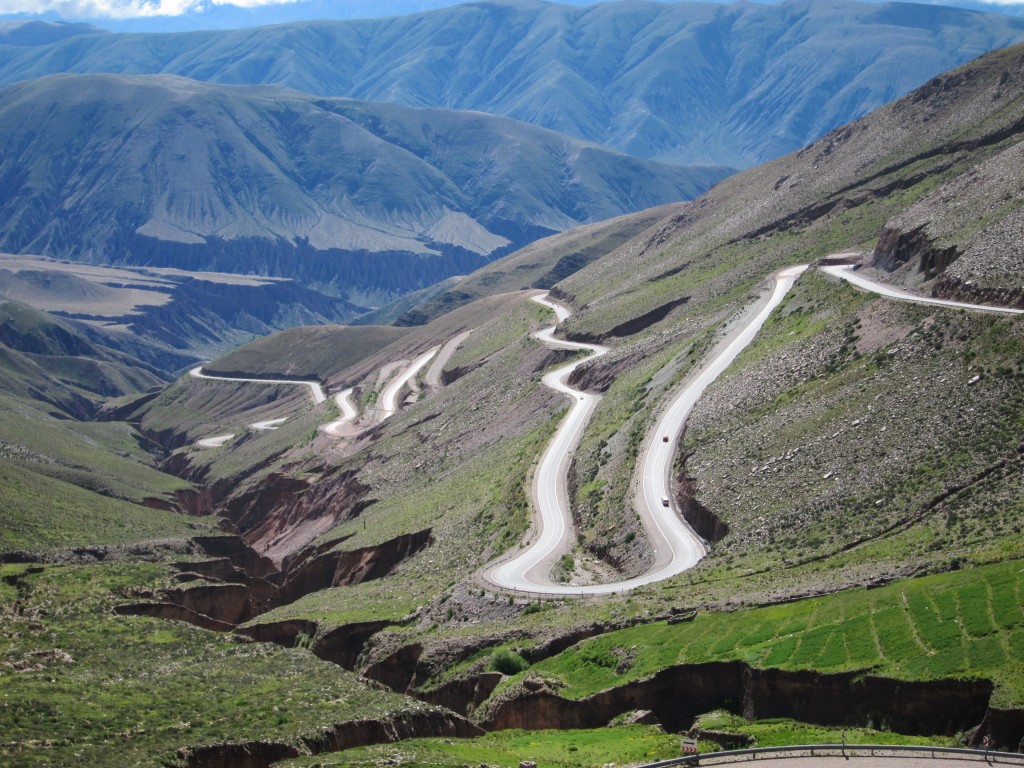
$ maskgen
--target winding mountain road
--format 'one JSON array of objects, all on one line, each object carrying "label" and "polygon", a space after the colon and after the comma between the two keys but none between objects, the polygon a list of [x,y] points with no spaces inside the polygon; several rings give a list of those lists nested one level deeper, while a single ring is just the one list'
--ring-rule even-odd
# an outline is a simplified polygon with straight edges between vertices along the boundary
[{"label": "winding mountain road", "polygon": [[[415,377],[441,349],[445,362],[471,332],[466,331],[442,346],[438,345],[419,356],[388,384],[380,397],[377,422],[383,421],[397,413],[400,407],[398,396],[406,386],[411,386]],[[193,378],[220,381],[267,384],[288,384],[308,387],[314,404],[323,403],[326,399],[321,383],[313,380],[292,380],[219,376],[202,373],[202,366],[196,366],[188,372]],[[353,389],[349,388],[333,396],[342,413],[340,418],[325,425],[320,429],[326,434],[333,437],[341,437],[348,433],[347,426],[357,418],[358,412],[351,400]],[[232,433],[204,438],[196,441],[196,446],[204,448],[218,448],[236,436]],[[282,417],[249,424],[249,428],[259,430],[272,430],[278,428],[288,417]],[[428,384],[440,389],[440,368],[435,365],[427,375]],[[388,375],[387,371],[399,368],[402,363],[394,363],[382,369],[382,375]]]},{"label": "winding mountain road", "polygon": [[[268,379],[217,376],[203,373],[202,366],[196,366],[189,371],[190,377],[208,380],[253,383],[299,385],[309,387],[311,396],[315,404],[323,402],[327,399],[318,381],[300,380]],[[235,433],[213,436],[196,440],[196,446],[203,448],[216,448],[221,447],[236,436]],[[249,425],[251,429],[263,431],[275,430],[286,421],[288,417],[283,417],[256,422]]]},{"label": "winding mountain road", "polygon": [[443,385],[441,380],[441,376],[443,369],[459,346],[471,335],[472,329],[461,333],[443,345],[424,377],[424,381],[427,386],[436,390],[440,389]]},{"label": "winding mountain road", "polygon": [[[592,350],[591,356],[546,374],[544,384],[573,398],[575,404],[547,448],[535,475],[533,492],[539,536],[529,546],[511,558],[487,566],[480,574],[486,582],[503,589],[563,597],[608,594],[625,591],[669,578],[693,567],[707,553],[704,543],[681,518],[672,505],[671,469],[676,447],[690,412],[705,390],[753,340],[761,327],[808,266],[802,265],[784,269],[774,275],[773,291],[750,308],[750,319],[719,344],[697,374],[675,396],[650,434],[639,462],[640,478],[635,501],[655,555],[652,567],[642,575],[628,580],[581,586],[569,586],[551,581],[550,570],[556,559],[572,544],[572,519],[565,491],[566,475],[574,448],[599,398],[570,388],[564,382],[577,366],[607,352],[607,348],[553,339],[554,326],[534,335],[549,345],[565,348]],[[893,299],[974,311],[1024,314],[1020,309],[971,304],[916,295],[874,281],[854,272],[853,265],[823,266],[821,270],[860,288]],[[560,324],[569,316],[569,311],[538,296],[533,299],[553,309]]]},{"label": "winding mountain road", "polygon": [[[557,596],[601,595],[622,592],[669,578],[694,566],[706,553],[703,542],[664,500],[669,499],[670,471],[676,443],[691,409],[708,385],[720,375],[752,340],[772,311],[807,267],[798,265],[775,274],[773,291],[746,324],[733,332],[706,363],[699,374],[682,389],[659,420],[640,461],[642,479],[637,496],[637,507],[655,554],[655,563],[646,573],[628,580],[571,587],[550,581],[550,567],[572,541],[572,518],[565,491],[565,479],[571,457],[599,397],[567,387],[564,382],[576,367],[607,352],[607,348],[553,339],[554,326],[534,335],[540,340],[557,347],[592,350],[592,355],[546,374],[542,383],[573,398],[575,404],[545,451],[535,477],[533,491],[541,536],[513,559],[487,567],[482,574],[485,580],[500,588]],[[553,308],[560,323],[570,315],[566,309],[536,296],[534,300]]]},{"label": "winding mountain road", "polygon": [[330,436],[335,437],[343,436],[343,431],[344,427],[355,420],[358,415],[358,412],[350,397],[355,389],[350,387],[338,393],[334,397],[335,401],[342,413],[340,418],[321,427],[322,431]]},{"label": "winding mountain road", "polygon": [[379,408],[381,412],[380,422],[396,414],[399,409],[398,396],[402,391],[439,350],[441,346],[435,346],[415,359],[410,365],[385,388],[380,398]]},{"label": "winding mountain road", "polygon": [[[549,372],[542,380],[545,385],[570,397],[574,403],[546,448],[534,477],[533,494],[540,537],[511,561],[497,564],[484,572],[484,578],[497,586],[509,589],[538,591],[551,590],[550,594],[558,594],[566,588],[548,581],[547,576],[555,559],[560,555],[572,533],[572,522],[565,486],[565,480],[572,453],[581,438],[583,430],[600,398],[567,386],[565,381],[578,366],[608,352],[608,347],[561,340],[552,337],[557,326],[551,326],[533,335],[536,339],[556,348],[590,351],[590,355]],[[569,316],[568,310],[547,300],[545,294],[532,297],[534,301],[553,310],[559,324]]]},{"label": "winding mountain road", "polygon": [[975,311],[1005,314],[1024,314],[1024,309],[974,304],[936,298],[913,294],[870,279],[853,271],[855,265],[834,265],[819,268],[830,275],[843,279],[864,290],[897,300]]},{"label": "winding mountain road", "polygon": [[188,372],[192,377],[200,379],[239,382],[284,385],[299,385],[308,387],[312,398],[316,405],[327,400],[322,387],[318,381],[308,380],[295,380],[229,377],[204,374],[201,366],[196,366]]}]

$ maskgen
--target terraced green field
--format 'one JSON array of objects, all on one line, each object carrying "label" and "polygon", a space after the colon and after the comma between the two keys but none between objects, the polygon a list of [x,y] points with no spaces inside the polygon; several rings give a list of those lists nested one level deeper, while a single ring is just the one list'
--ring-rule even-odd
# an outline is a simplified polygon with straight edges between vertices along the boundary
[{"label": "terraced green field", "polygon": [[[533,666],[530,671],[562,681],[561,695],[578,698],[649,675],[673,664],[741,660],[756,666],[836,672],[861,670],[906,680],[925,680],[954,677],[991,678],[996,684],[993,704],[1006,707],[1024,704],[1024,562],[1012,561],[910,580],[875,589],[857,589],[823,597],[774,606],[700,615],[691,623],[642,625],[596,637]],[[632,666],[620,675],[616,670],[627,649],[637,646]]]}]

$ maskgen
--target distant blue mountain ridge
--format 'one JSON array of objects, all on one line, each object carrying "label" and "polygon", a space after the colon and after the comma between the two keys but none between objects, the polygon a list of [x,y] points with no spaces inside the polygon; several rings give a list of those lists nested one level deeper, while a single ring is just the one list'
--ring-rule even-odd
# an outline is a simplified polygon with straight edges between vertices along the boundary
[{"label": "distant blue mountain ridge", "polygon": [[1024,19],[933,5],[856,3],[849,0],[792,0],[780,4],[620,3],[578,7],[537,2],[496,0],[448,7],[420,14],[358,21],[307,21],[243,30],[121,35],[87,27],[8,27],[0,33],[0,85],[56,73],[174,74],[215,83],[282,85],[321,96],[340,96],[411,106],[481,111],[510,117],[647,158],[676,163],[749,167],[796,149],[832,129],[897,98],[936,75],[989,51],[1024,39]]}]

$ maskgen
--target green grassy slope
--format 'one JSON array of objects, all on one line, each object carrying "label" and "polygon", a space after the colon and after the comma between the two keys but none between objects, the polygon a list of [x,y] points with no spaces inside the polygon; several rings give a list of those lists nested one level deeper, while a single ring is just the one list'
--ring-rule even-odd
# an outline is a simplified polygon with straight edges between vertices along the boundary
[{"label": "green grassy slope", "polygon": [[[334,416],[295,388],[181,380],[137,413],[146,432],[172,445],[287,413],[286,426],[207,452],[185,445],[173,460],[244,506],[240,520],[281,513],[282,524],[313,523],[308,539],[350,551],[384,544],[402,534],[431,530],[432,543],[394,566],[384,578],[311,593],[252,621],[261,625],[295,617],[319,622],[321,630],[374,619],[394,624],[371,639],[359,660],[429,690],[484,671],[515,651],[538,661],[501,691],[528,675],[549,677],[563,695],[579,697],[685,662],[741,660],[760,668],[880,674],[907,680],[982,677],[996,683],[996,707],[1017,708],[1024,702],[1019,559],[1023,553],[1024,320],[889,302],[810,270],[765,325],[759,336],[697,406],[680,445],[678,498],[691,497],[731,530],[697,567],[673,579],[599,601],[555,600],[541,603],[489,592],[474,578],[481,566],[514,547],[530,529],[529,495],[535,463],[567,404],[540,384],[542,373],[566,358],[529,337],[551,317],[521,292],[488,297],[441,316],[332,375],[329,386],[357,384],[364,405],[379,389],[378,370],[473,328],[448,364],[449,380],[396,415],[350,439],[327,438],[315,428]],[[994,55],[792,156],[723,184],[621,243],[609,232],[599,256],[555,286],[576,309],[568,330],[606,340],[613,350],[581,373],[581,385],[606,393],[574,458],[569,493],[581,527],[580,550],[608,571],[642,571],[648,554],[630,502],[636,453],[658,410],[760,291],[772,269],[853,247],[866,254],[893,218],[1019,143],[1024,99],[1013,73],[1024,71],[1020,48]],[[202,738],[239,738],[259,730],[275,737],[306,727],[286,712],[278,724],[260,714],[252,726],[233,720]],[[598,636],[540,661],[545,640],[585,626]],[[152,715],[156,730],[170,730],[174,708],[190,713],[198,705],[175,692],[172,708]],[[694,622],[670,625],[653,620],[679,608],[701,608]],[[983,233],[971,222],[948,236],[967,249]],[[156,754],[178,736],[141,745],[139,754]],[[273,654],[259,674],[294,657]],[[89,749],[106,748],[92,731],[82,739]],[[415,665],[388,657],[404,646]],[[327,500],[340,503],[336,517],[322,516]],[[295,706],[303,719],[321,700]]]},{"label": "green grassy slope", "polygon": [[[644,677],[673,664],[741,660],[762,668],[811,669],[827,672],[862,671],[909,680],[928,680],[952,677],[985,677],[996,681],[995,703],[1003,707],[1019,707],[1024,700],[1024,645],[1020,563],[1013,561],[909,580],[872,590],[856,589],[831,596],[768,607],[699,615],[693,622],[673,625],[661,623],[607,633],[535,665],[531,671],[563,680],[562,695],[576,698]],[[625,672],[619,665],[624,652],[636,646],[632,664]]]},{"label": "green grassy slope", "polygon": [[300,736],[314,736],[335,723],[390,713],[420,711],[428,708],[402,697],[372,688],[353,675],[304,651],[236,642],[231,636],[200,630],[183,623],[115,615],[111,609],[142,589],[158,587],[167,582],[164,567],[150,562],[47,567],[41,573],[25,574],[25,566],[3,566],[3,575],[17,580],[17,594],[0,593],[0,609],[4,617],[0,631],[0,683],[4,691],[4,706],[0,711],[5,737],[0,747],[0,758],[8,765],[32,766],[86,764],[97,766],[158,766],[173,763],[178,749],[187,745],[272,739],[301,747]]},{"label": "green grassy slope", "polygon": [[109,335],[73,321],[61,319],[11,300],[0,303],[0,464],[2,507],[0,530],[0,552],[19,550],[50,555],[75,547],[106,547],[172,540],[180,544],[198,532],[216,531],[217,520],[191,518],[165,510],[179,508],[178,492],[192,492],[192,484],[155,469],[162,452],[129,424],[117,421],[87,422],[109,397],[135,397],[165,381],[157,371],[122,349]]},{"label": "green grassy slope", "polygon": [[[416,642],[438,650],[476,636],[484,646],[530,645],[561,627],[661,613],[680,604],[723,608],[836,591],[836,606],[858,594],[898,596],[899,586],[888,592],[843,592],[858,585],[960,566],[965,591],[989,590],[983,565],[1020,556],[1021,321],[893,303],[810,271],[736,364],[697,407],[681,448],[691,494],[732,529],[697,568],[667,583],[587,606],[556,602],[536,612],[514,606],[502,615],[501,629],[472,619],[494,614],[496,604],[457,579],[491,554],[487,551],[448,571],[456,584],[425,608],[429,621],[386,634],[381,647]],[[557,285],[578,307],[568,329],[608,339],[614,349],[581,377],[584,384],[608,389],[576,456],[574,502],[588,550],[628,570],[644,567],[642,537],[628,503],[636,448],[661,404],[747,304],[773,269],[853,247],[866,254],[891,216],[1017,142],[1022,98],[999,81],[1020,66],[1020,49],[987,56],[965,77],[956,73],[914,96],[781,161],[726,182],[627,244],[577,272]],[[911,679],[974,674],[997,680],[1002,707],[1020,701],[1014,623],[988,634],[967,632],[956,647],[914,645],[892,655],[858,656],[854,623],[783,654],[793,643],[771,632],[750,647],[727,639],[749,631],[736,613],[711,613],[708,637],[724,638],[720,656],[791,668],[868,669]],[[470,339],[452,362],[490,379],[503,377],[512,364],[501,351],[514,344],[515,324],[507,320]],[[373,468],[364,475],[385,500],[367,514],[368,526],[384,525],[403,489],[419,487],[390,464],[385,485]],[[446,561],[427,550],[389,579],[396,587]],[[622,331],[628,322],[682,296],[690,299],[661,320]],[[306,603],[302,615],[329,614],[348,594],[342,589]],[[441,680],[483,669],[486,653],[458,666],[440,665],[432,671]],[[994,587],[988,611],[1014,610]],[[664,652],[678,660],[680,643],[665,636]],[[446,537],[463,538],[471,528],[456,522]],[[434,428],[420,427],[420,439],[437,446]],[[513,423],[513,410],[491,411],[498,422]],[[884,133],[888,155],[880,158],[872,149]],[[960,242],[970,243],[978,229],[967,227]],[[385,586],[373,590],[384,611]],[[573,686],[578,671],[567,670],[565,680]]]},{"label": "green grassy slope", "polygon": [[324,381],[405,335],[405,330],[388,326],[360,326],[353,328],[342,326],[321,326],[317,327],[293,329],[258,340],[218,358],[203,367],[207,373],[236,372],[261,376],[283,376]]},{"label": "green grassy slope", "polygon": [[151,508],[103,495],[82,485],[83,478],[75,477],[71,482],[28,468],[21,462],[0,460],[0,504],[4,510],[0,518],[0,552],[20,551],[42,554],[79,547],[108,547],[173,541],[181,544],[193,536],[218,532],[217,521],[213,518],[190,518],[177,513]]}]

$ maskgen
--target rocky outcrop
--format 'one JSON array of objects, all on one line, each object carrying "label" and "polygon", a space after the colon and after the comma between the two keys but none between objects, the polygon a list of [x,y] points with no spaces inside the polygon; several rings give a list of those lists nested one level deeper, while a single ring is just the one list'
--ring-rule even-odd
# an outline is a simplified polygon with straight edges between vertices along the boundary
[{"label": "rocky outcrop", "polygon": [[295,647],[299,636],[313,637],[319,628],[317,622],[309,620],[294,619],[275,622],[260,623],[237,628],[236,633],[250,638],[258,642],[268,642],[287,647]]},{"label": "rocky outcrop", "polygon": [[226,558],[238,569],[253,577],[264,577],[277,571],[273,563],[268,559],[259,555],[239,537],[227,535],[223,536],[202,536],[193,538],[192,542],[201,549],[204,554],[217,558]]},{"label": "rocky outcrop", "polygon": [[690,300],[690,296],[683,296],[653,309],[643,314],[617,325],[608,331],[605,338],[621,338],[633,335],[640,332],[665,319],[674,309],[685,304]]},{"label": "rocky outcrop", "polygon": [[567,338],[572,341],[584,343],[602,343],[612,338],[622,338],[634,335],[649,328],[665,319],[674,309],[685,304],[690,300],[690,296],[684,296],[661,305],[617,325],[605,332],[599,334],[577,331],[566,334]]},{"label": "rocky outcrop", "polygon": [[380,743],[388,743],[407,739],[435,737],[467,738],[484,735],[483,729],[458,715],[437,709],[400,713],[390,717],[352,721],[336,724],[314,739],[304,739],[305,743],[314,754]]},{"label": "rocky outcrop", "polygon": [[743,714],[749,718],[787,717],[810,723],[842,725],[868,725],[910,734],[952,734],[969,728],[984,716],[994,686],[987,680],[939,680],[923,682],[911,682],[854,673],[829,675],[810,671],[750,670],[745,693]]},{"label": "rocky outcrop", "polygon": [[[574,370],[567,381],[570,386],[586,391],[605,393],[621,373],[633,368],[640,361],[642,356],[638,354],[633,354],[610,360],[605,356],[580,366]],[[581,340],[573,336],[574,341]]]},{"label": "rocky outcrop", "polygon": [[[203,583],[161,590],[159,602],[130,606],[132,613],[185,621],[210,629],[228,631],[277,607],[288,604],[310,593],[342,584],[353,584],[387,575],[396,566],[431,543],[431,531],[427,530],[400,536],[376,546],[346,552],[313,550],[319,554],[297,559],[295,572],[268,574],[267,578],[252,575],[250,568],[261,574],[270,562],[260,557],[236,537],[205,537],[196,540],[204,551],[226,555],[206,561],[181,561],[174,564],[180,575],[192,581],[202,579]],[[370,636],[394,622],[383,621],[350,624],[318,636],[314,650],[319,656],[352,669]],[[311,622],[281,622],[247,627],[239,632],[255,639],[293,646],[299,633],[316,636],[318,626]]]},{"label": "rocky outcrop", "polygon": [[189,768],[266,768],[276,762],[297,757],[301,754],[297,748],[289,744],[265,740],[232,744],[223,744],[181,748],[177,754],[178,761]]},{"label": "rocky outcrop", "polygon": [[180,606],[193,613],[212,618],[229,625],[234,626],[252,618],[260,613],[259,605],[252,600],[252,592],[249,585],[241,584],[204,584],[184,588],[163,590],[162,594],[167,602]]},{"label": "rocky outcrop", "polygon": [[696,534],[709,542],[716,543],[727,537],[730,527],[714,513],[700,502],[697,497],[696,488],[691,478],[687,477],[684,464],[677,473],[675,479],[675,498],[683,517]]},{"label": "rocky outcrop", "polygon": [[210,617],[176,604],[164,602],[146,602],[144,603],[132,603],[115,606],[114,611],[120,615],[145,616],[167,620],[182,621],[211,631],[226,632],[233,629],[234,625]]},{"label": "rocky outcrop", "polygon": [[870,258],[870,265],[892,273],[908,263],[927,280],[934,279],[961,255],[955,245],[940,249],[933,243],[926,231],[926,224],[907,231],[886,227],[882,231],[875,249]]},{"label": "rocky outcrop", "polygon": [[359,481],[355,470],[348,470],[311,482],[305,479],[274,473],[243,493],[232,494],[224,504],[221,513],[230,520],[242,531],[246,542],[255,549],[273,552],[275,559],[283,561],[283,557],[298,551],[341,522],[355,518],[376,500],[366,498],[370,488]]},{"label": "rocky outcrop", "polygon": [[686,729],[698,714],[719,708],[741,711],[747,666],[738,662],[719,662],[699,665],[684,665],[663,670],[652,677],[607,690],[579,700],[564,699],[544,684],[527,680],[525,685],[491,706],[483,724],[488,730],[514,728],[533,730],[545,728],[600,728],[619,715],[638,709],[652,710],[668,731],[678,731]]},{"label": "rocky outcrop", "polygon": [[1024,308],[1024,287],[998,287],[994,286],[984,287],[943,274],[933,285],[932,292],[933,297],[971,303],[1007,307]]},{"label": "rocky outcrop", "polygon": [[376,633],[389,626],[393,626],[393,622],[385,621],[359,622],[347,624],[322,632],[318,623],[311,620],[290,619],[281,621],[252,624],[237,628],[236,633],[260,642],[270,642],[286,647],[295,647],[301,638],[307,638],[315,656],[353,671],[367,641]]},{"label": "rocky outcrop", "polygon": [[223,582],[244,583],[248,577],[246,573],[237,567],[227,558],[214,558],[209,560],[191,561],[182,561],[171,563],[171,567],[183,574],[188,573],[195,574],[204,578]]},{"label": "rocky outcrop", "polygon": [[990,708],[979,725],[967,733],[968,743],[971,747],[982,748],[984,737],[989,736],[994,748],[1003,751],[1020,752],[1024,746],[1024,709],[1007,709],[1003,710]]},{"label": "rocky outcrop", "polygon": [[640,622],[631,620],[627,622],[605,623],[597,623],[575,628],[548,638],[531,647],[521,649],[520,654],[532,664],[553,656],[586,639],[634,624]]},{"label": "rocky outcrop", "polygon": [[721,708],[755,719],[783,717],[824,725],[885,727],[906,734],[951,734],[971,728],[984,717],[993,685],[987,680],[948,680],[909,682],[855,673],[825,674],[809,671],[760,670],[741,662],[715,662],[669,667],[646,679],[631,682],[579,700],[564,699],[542,684],[524,685],[491,705],[483,722],[486,729],[597,728],[619,715],[637,709],[652,710],[668,731],[682,731],[701,713]]},{"label": "rocky outcrop", "polygon": [[417,667],[424,650],[421,643],[412,643],[400,647],[389,655],[372,663],[365,668],[362,673],[364,677],[377,681],[397,692],[402,693],[409,691],[417,677]]},{"label": "rocky outcrop", "polygon": [[[503,632],[499,631],[483,635],[447,638],[443,641],[425,646],[417,642],[384,651],[384,643],[377,647],[375,656],[362,672],[364,676],[379,681],[397,692],[417,695],[413,689],[426,684],[443,672],[473,657],[490,648],[510,642],[530,638],[531,634],[524,630],[508,630]],[[456,711],[463,711],[465,707],[459,704]]]},{"label": "rocky outcrop", "polygon": [[184,489],[175,491],[174,495],[177,508],[183,513],[195,516],[215,515],[215,504],[213,495],[209,489],[205,487],[196,489]]},{"label": "rocky outcrop", "polygon": [[442,386],[447,386],[457,381],[461,378],[479,367],[482,363],[468,365],[455,367],[450,369],[443,369],[440,374],[440,382]]}]

